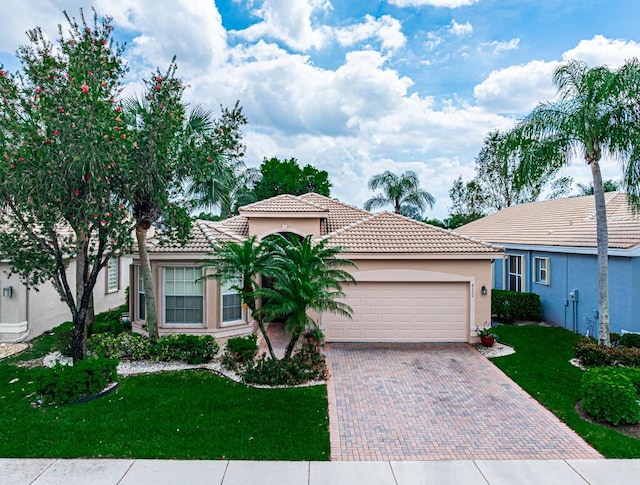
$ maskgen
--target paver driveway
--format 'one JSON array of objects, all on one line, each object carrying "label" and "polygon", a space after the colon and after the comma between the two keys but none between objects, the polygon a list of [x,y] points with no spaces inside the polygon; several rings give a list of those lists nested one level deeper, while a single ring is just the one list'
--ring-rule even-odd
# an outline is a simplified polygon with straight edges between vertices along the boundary
[{"label": "paver driveway", "polygon": [[455,460],[478,459],[563,459],[602,458],[599,454],[563,423],[531,397],[469,344],[388,345],[332,344],[326,347],[332,377],[328,386],[332,460]]}]

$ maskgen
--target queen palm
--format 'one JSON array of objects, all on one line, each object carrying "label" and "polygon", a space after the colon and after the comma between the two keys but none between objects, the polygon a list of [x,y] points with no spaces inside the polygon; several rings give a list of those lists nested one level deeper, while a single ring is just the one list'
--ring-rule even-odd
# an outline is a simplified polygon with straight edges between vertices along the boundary
[{"label": "queen palm", "polygon": [[365,210],[373,210],[381,208],[388,205],[393,205],[395,213],[413,217],[423,214],[427,207],[432,208],[435,203],[435,199],[430,193],[425,190],[420,188],[419,180],[417,174],[412,171],[406,171],[399,176],[388,171],[375,175],[369,180],[368,185],[369,189],[374,190],[382,189],[382,191],[366,201],[364,205]]},{"label": "queen palm", "polygon": [[310,235],[302,239],[276,241],[273,246],[273,259],[277,267],[271,287],[260,290],[261,294],[267,297],[267,303],[262,310],[268,318],[284,317],[285,321],[285,330],[291,336],[283,358],[289,358],[302,333],[308,328],[313,328],[317,324],[309,314],[309,309],[318,313],[329,312],[351,317],[352,308],[338,300],[345,296],[341,288],[342,283],[354,282],[353,276],[342,268],[356,266],[349,260],[336,257],[342,250],[338,247],[327,247],[324,240],[314,244]]},{"label": "queen palm", "polygon": [[599,340],[601,345],[610,345],[609,322],[608,276],[608,234],[604,190],[599,160],[604,154],[621,162],[623,169],[623,186],[629,195],[628,201],[638,208],[640,199],[640,139],[638,135],[638,125],[640,114],[640,65],[637,60],[629,61],[617,70],[612,70],[605,66],[590,68],[583,62],[572,60],[556,69],[553,76],[553,82],[558,91],[558,101],[540,104],[518,123],[508,136],[509,148],[526,150],[528,146],[536,146],[536,156],[523,158],[520,169],[523,174],[534,173],[542,169],[552,172],[569,163],[571,154],[581,154],[591,171],[595,200],[599,293]]},{"label": "queen palm", "polygon": [[265,276],[272,276],[276,268],[271,253],[272,244],[267,240],[257,242],[256,236],[252,236],[242,242],[224,241],[217,243],[211,253],[212,259],[207,262],[207,267],[211,268],[216,272],[204,278],[214,278],[223,283],[231,283],[231,288],[238,292],[242,302],[250,309],[264,339],[271,357],[276,358],[268,335],[264,326],[263,312],[257,311],[257,301],[259,297],[256,291],[260,286],[260,277]]}]

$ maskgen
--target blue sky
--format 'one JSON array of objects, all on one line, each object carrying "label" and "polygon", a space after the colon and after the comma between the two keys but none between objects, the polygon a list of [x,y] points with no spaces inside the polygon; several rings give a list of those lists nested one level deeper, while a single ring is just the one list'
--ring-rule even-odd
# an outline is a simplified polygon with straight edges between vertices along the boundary
[{"label": "blue sky", "polygon": [[[246,165],[257,166],[264,157],[294,158],[328,171],[333,185],[332,196],[360,207],[371,194],[365,186],[369,177],[383,171],[416,170],[423,186],[437,198],[436,206],[425,215],[444,219],[449,211],[448,189],[459,175],[468,180],[473,176],[473,162],[488,131],[508,129],[539,102],[554,99],[551,74],[559,64],[575,57],[593,65],[607,64],[615,68],[630,57],[640,57],[638,25],[640,3],[635,0],[400,0],[372,1],[330,0],[145,0],[23,0],[3,11],[0,33],[0,64],[16,70],[15,49],[27,40],[24,31],[38,25],[55,40],[63,9],[74,14],[93,5],[100,14],[113,16],[116,36],[129,43],[125,55],[131,67],[127,90],[140,89],[140,79],[156,66],[165,67],[174,54],[178,56],[179,72],[189,85],[187,99],[214,107],[240,101],[250,122],[245,130]],[[579,159],[563,172],[582,184],[589,181],[589,171]],[[614,162],[603,162],[606,178],[619,178],[619,171]]]}]

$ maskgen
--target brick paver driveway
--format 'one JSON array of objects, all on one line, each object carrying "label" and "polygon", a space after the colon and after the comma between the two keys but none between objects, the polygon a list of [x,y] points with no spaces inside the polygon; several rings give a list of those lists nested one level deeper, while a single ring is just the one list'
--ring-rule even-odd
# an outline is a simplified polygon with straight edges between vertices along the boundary
[{"label": "brick paver driveway", "polygon": [[471,346],[465,344],[395,345],[332,344],[326,347],[332,376],[328,386],[332,460],[445,460],[468,459],[573,459],[602,457],[574,432],[525,392]]}]

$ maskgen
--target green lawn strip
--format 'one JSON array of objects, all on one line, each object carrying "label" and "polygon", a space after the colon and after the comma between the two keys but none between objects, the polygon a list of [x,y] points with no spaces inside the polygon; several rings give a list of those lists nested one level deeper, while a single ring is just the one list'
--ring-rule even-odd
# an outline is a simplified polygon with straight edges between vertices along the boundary
[{"label": "green lawn strip", "polygon": [[510,326],[500,325],[497,330],[501,342],[511,345],[517,350],[513,355],[492,359],[493,363],[530,394],[580,435],[606,458],[640,458],[640,440],[626,436],[616,431],[584,421],[574,410],[574,405],[580,398],[580,385],[583,371],[570,364],[569,360],[573,357],[573,345],[580,336],[561,328],[535,326]]},{"label": "green lawn strip", "polygon": [[[0,365],[0,457],[91,457],[136,458],[282,460],[329,460],[329,443],[326,386],[285,389],[257,389],[234,383],[205,370],[158,373],[120,378],[117,392],[88,403],[62,406],[32,407],[33,377],[37,369],[20,368],[3,361]],[[9,384],[16,377],[18,382]]]}]

